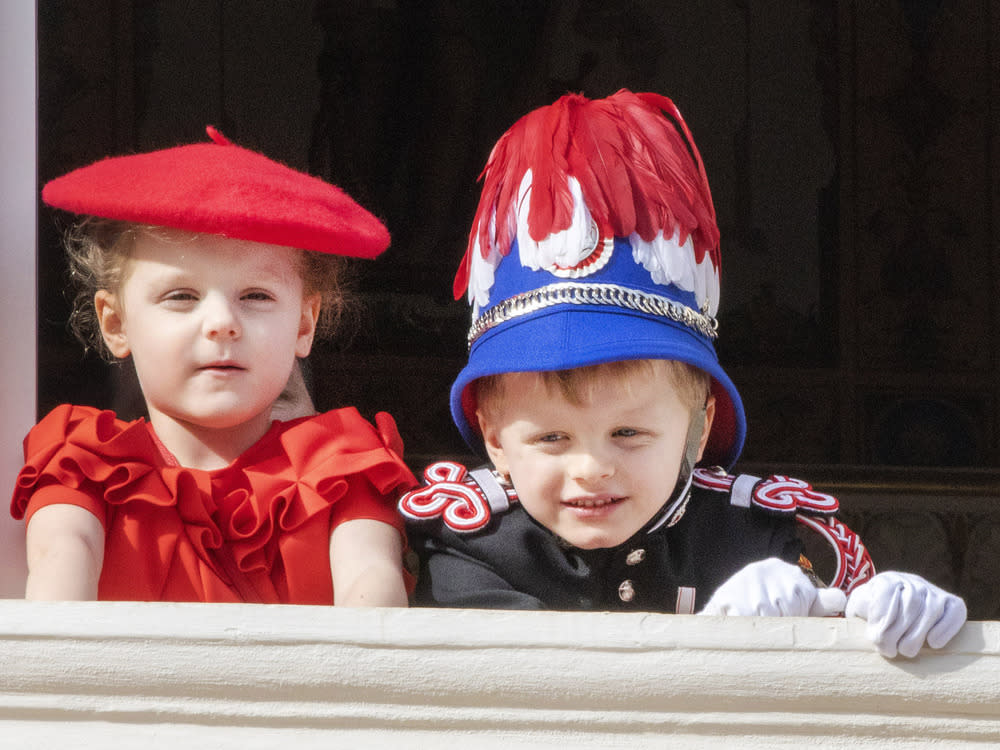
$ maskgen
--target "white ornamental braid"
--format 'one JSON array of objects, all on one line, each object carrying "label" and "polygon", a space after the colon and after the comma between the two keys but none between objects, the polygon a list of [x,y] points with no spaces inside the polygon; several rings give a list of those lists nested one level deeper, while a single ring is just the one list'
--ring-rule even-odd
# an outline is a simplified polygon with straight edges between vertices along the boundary
[{"label": "white ornamental braid", "polygon": [[827,586],[839,588],[848,594],[859,586],[870,580],[875,574],[875,568],[867,549],[857,534],[837,519],[832,517],[818,518],[796,513],[796,521],[818,533],[825,538],[834,550],[837,564],[835,573]]}]

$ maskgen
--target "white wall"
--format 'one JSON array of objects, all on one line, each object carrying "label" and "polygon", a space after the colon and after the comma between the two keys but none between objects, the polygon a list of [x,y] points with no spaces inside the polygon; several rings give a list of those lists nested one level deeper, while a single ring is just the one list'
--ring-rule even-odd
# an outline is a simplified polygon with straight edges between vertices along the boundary
[{"label": "white wall", "polygon": [[22,597],[25,572],[22,525],[9,517],[9,499],[13,482],[22,462],[21,441],[35,420],[36,398],[36,85],[35,0],[4,0],[0,5],[0,349],[2,356],[0,371],[0,511],[0,597]]},{"label": "white wall", "polygon": [[15,748],[110,748],[247,750],[353,748],[487,750],[506,748],[651,748],[722,748],[874,750],[911,748],[986,749],[1000,740],[1000,622],[970,622],[945,649],[924,651],[915,659],[883,660],[864,636],[864,621],[833,618],[719,618],[635,613],[490,612],[435,609],[356,609],[298,606],[0,601],[0,746]]}]

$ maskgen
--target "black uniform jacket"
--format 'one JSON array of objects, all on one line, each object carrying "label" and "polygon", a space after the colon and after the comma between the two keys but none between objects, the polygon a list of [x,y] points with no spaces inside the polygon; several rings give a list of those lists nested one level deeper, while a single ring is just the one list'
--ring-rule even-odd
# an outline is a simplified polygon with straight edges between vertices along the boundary
[{"label": "black uniform jacket", "polygon": [[443,522],[441,516],[408,521],[410,543],[421,559],[414,604],[428,606],[521,609],[682,612],[698,612],[721,584],[747,564],[773,556],[798,564],[802,548],[792,515],[775,515],[753,505],[746,507],[731,502],[731,491],[693,485],[685,495],[624,543],[614,548],[587,550],[573,548],[532,519],[516,501],[489,516],[489,522],[475,531],[457,532]]}]

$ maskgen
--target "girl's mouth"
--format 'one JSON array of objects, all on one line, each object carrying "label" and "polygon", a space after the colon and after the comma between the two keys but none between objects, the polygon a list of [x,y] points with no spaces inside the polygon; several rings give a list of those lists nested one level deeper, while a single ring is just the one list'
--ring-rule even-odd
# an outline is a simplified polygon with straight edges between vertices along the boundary
[{"label": "girl's mouth", "polygon": [[203,366],[199,369],[207,371],[237,371],[246,369],[235,363],[228,361],[221,361],[219,362],[210,363]]}]

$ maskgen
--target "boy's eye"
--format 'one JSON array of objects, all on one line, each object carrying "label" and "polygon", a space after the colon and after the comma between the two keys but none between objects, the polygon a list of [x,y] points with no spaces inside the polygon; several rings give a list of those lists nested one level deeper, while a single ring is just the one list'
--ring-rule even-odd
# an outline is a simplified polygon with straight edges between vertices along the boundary
[{"label": "boy's eye", "polygon": [[253,290],[246,292],[242,295],[243,299],[258,301],[264,301],[273,299],[273,295],[263,290]]},{"label": "boy's eye", "polygon": [[639,431],[633,428],[625,427],[616,429],[613,434],[616,437],[634,437],[640,434]]},{"label": "boy's eye", "polygon": [[539,442],[546,443],[554,443],[560,441],[564,436],[560,433],[550,433],[541,435],[537,438]]}]

